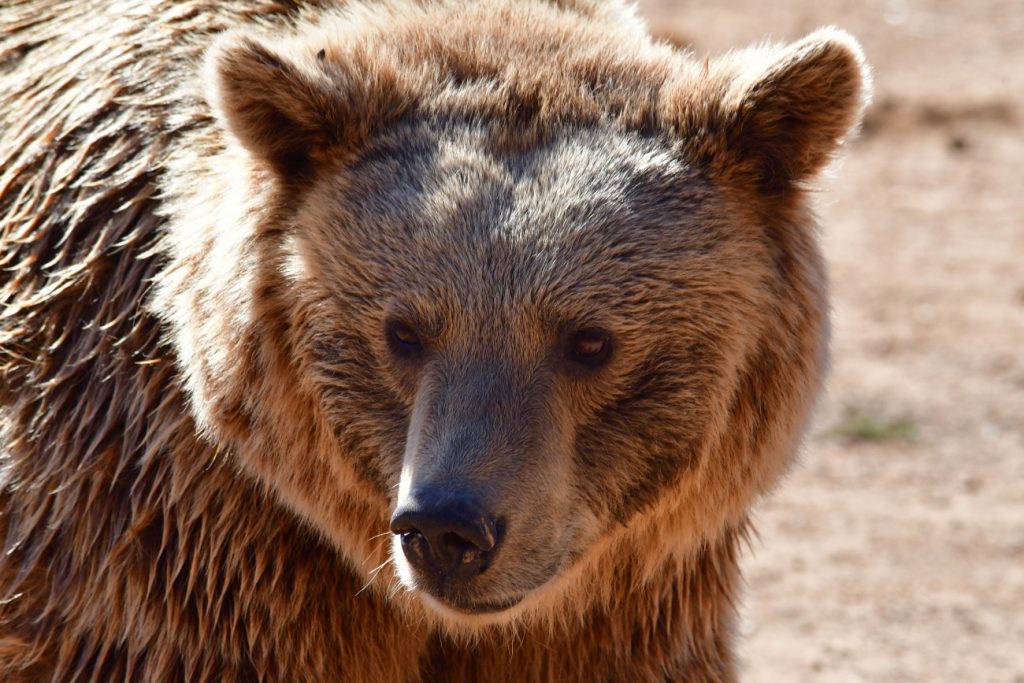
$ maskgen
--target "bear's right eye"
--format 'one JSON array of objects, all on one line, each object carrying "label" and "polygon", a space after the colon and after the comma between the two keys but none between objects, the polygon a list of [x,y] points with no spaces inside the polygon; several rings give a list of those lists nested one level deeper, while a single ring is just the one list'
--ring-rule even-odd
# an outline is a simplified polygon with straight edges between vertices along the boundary
[{"label": "bear's right eye", "polygon": [[416,355],[422,350],[422,342],[419,336],[413,327],[406,323],[398,321],[391,321],[387,327],[387,340],[392,351],[398,355],[405,357]]}]

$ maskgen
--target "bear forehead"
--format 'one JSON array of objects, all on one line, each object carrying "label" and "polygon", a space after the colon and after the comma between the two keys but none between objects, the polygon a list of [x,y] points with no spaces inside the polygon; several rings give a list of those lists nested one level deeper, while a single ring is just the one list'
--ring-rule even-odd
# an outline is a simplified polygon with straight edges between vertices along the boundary
[{"label": "bear forehead", "polygon": [[568,128],[552,133],[534,147],[510,149],[494,140],[505,133],[492,129],[501,125],[442,121],[416,121],[392,127],[338,171],[320,181],[301,221],[336,253],[365,263],[377,261],[391,270],[402,258],[414,260],[420,275],[462,275],[484,266],[517,270],[521,285],[546,276],[564,283],[594,267],[612,279],[623,260],[652,267],[690,251],[705,249],[720,238],[709,218],[716,202],[711,184],[686,162],[670,140],[629,131],[597,128]]}]

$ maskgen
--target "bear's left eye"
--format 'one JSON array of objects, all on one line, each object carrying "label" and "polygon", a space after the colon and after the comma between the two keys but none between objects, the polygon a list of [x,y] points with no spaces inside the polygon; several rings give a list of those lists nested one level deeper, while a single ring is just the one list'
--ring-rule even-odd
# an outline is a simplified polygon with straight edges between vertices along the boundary
[{"label": "bear's left eye", "polygon": [[585,329],[574,332],[570,337],[568,352],[569,358],[575,362],[591,367],[598,367],[605,364],[610,358],[612,347],[610,335],[605,331],[593,329]]},{"label": "bear's left eye", "polygon": [[390,321],[387,326],[386,335],[389,346],[393,352],[400,356],[407,357],[417,355],[422,349],[422,342],[420,336],[412,326],[406,323],[399,321]]}]

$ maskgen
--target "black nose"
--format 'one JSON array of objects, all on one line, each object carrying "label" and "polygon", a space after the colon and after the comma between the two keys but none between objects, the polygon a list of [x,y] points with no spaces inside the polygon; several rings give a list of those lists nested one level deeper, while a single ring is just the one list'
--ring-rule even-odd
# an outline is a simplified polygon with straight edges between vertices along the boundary
[{"label": "black nose", "polygon": [[501,541],[502,525],[471,495],[422,488],[414,491],[409,500],[398,508],[392,518],[390,526],[392,532],[400,535],[405,556],[415,569],[436,578],[449,577],[467,579],[486,570]]}]

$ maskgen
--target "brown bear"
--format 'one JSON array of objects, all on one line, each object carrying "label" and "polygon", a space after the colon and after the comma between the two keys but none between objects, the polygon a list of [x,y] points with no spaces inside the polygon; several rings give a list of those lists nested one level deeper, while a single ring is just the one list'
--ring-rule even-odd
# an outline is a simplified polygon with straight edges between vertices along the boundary
[{"label": "brown bear", "polygon": [[790,464],[821,382],[827,351],[826,280],[807,188],[857,121],[866,100],[867,75],[860,49],[848,35],[827,28],[789,46],[764,45],[705,62],[651,39],[631,8],[617,0],[317,0],[117,0],[76,4],[29,0],[0,10],[0,676],[4,681],[732,681],[738,551],[749,529],[749,509]]}]

